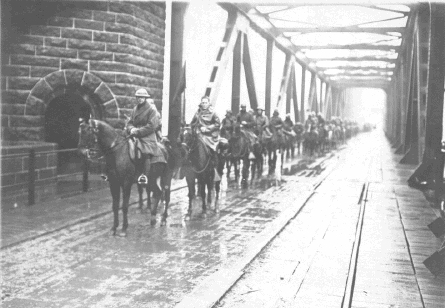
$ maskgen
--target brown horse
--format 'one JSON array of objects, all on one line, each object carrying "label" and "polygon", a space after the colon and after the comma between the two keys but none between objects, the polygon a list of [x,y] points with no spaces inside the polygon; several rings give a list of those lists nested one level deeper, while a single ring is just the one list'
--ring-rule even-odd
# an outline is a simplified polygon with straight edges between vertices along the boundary
[{"label": "brown horse", "polygon": [[[218,200],[219,200],[222,171],[225,162],[222,155],[218,155],[218,162],[211,159],[210,151],[202,139],[196,132],[184,131],[182,148],[185,155],[183,158],[182,171],[186,179],[189,191],[189,207],[186,215],[185,220],[191,219],[192,213],[192,201],[195,196],[195,182],[198,181],[198,191],[200,194],[202,201],[202,216],[207,217],[207,205],[211,205],[212,199],[211,193],[214,187],[215,189],[215,212],[219,212]],[[219,177],[215,181],[215,169],[218,169]],[[207,188],[207,197],[206,194],[206,186]]]},{"label": "brown horse", "polygon": [[[115,129],[105,122],[98,120],[92,119],[88,121],[82,118],[79,127],[79,139],[78,148],[81,153],[90,159],[94,159],[101,154],[106,159],[106,168],[109,181],[109,185],[112,196],[112,208],[114,216],[114,221],[111,230],[112,235],[116,235],[116,231],[119,225],[119,207],[121,190],[123,195],[122,207],[123,217],[122,231],[117,235],[122,236],[127,236],[128,220],[128,208],[131,188],[136,179],[139,174],[136,169],[135,164],[130,155],[129,136],[125,137],[118,133]],[[171,169],[175,164],[172,164],[173,156],[169,147],[166,147],[162,152],[169,156],[165,157],[168,164],[162,163],[156,163],[152,165],[148,174],[149,180],[149,190],[153,190],[154,206],[151,210],[152,218],[152,223],[156,221],[156,216],[157,206],[163,192],[165,193],[165,207],[162,220],[162,225],[166,225],[167,214],[170,197]],[[160,179],[161,187],[157,186],[158,178]]]},{"label": "brown horse", "polygon": [[277,152],[280,154],[281,166],[283,166],[285,148],[286,146],[284,134],[282,131],[282,125],[278,125],[274,126],[272,124],[271,129],[272,135],[271,139],[267,143],[268,159],[269,171],[269,175],[271,175],[275,172],[277,159]]}]

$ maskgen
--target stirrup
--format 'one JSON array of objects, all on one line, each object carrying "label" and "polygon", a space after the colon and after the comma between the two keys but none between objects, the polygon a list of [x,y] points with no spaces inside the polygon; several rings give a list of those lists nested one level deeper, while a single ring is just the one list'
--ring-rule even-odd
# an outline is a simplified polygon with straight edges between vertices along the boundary
[{"label": "stirrup", "polygon": [[139,176],[138,180],[138,184],[143,185],[144,185],[148,184],[148,180],[146,176],[146,175],[143,174]]},{"label": "stirrup", "polygon": [[105,181],[109,181],[108,176],[105,174],[101,174],[100,177]]}]

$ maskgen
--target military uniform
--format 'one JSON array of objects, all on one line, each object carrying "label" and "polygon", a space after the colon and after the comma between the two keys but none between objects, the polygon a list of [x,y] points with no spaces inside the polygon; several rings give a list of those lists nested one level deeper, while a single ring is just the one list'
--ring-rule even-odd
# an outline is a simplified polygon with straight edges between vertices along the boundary
[{"label": "military uniform", "polygon": [[248,112],[242,111],[238,114],[237,118],[237,122],[241,124],[243,121],[247,124],[243,124],[243,128],[242,131],[246,137],[249,141],[251,146],[253,146],[253,144],[257,143],[258,139],[256,135],[253,132],[253,131],[255,124],[255,120],[252,114]]},{"label": "military uniform", "polygon": [[[191,127],[196,133],[200,134],[205,144],[214,151],[216,152],[219,141],[220,119],[216,114],[211,108],[205,109],[200,108],[193,118],[191,122]],[[203,133],[200,129],[202,127],[207,127],[208,132]]]}]

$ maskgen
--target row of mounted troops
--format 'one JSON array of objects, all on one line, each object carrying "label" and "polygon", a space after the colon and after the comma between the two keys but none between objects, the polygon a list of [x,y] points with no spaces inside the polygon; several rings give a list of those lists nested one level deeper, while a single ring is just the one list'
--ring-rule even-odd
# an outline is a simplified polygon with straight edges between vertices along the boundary
[{"label": "row of mounted troops", "polygon": [[[162,214],[161,225],[166,224],[170,199],[170,186],[173,178],[186,179],[189,192],[189,206],[185,221],[192,217],[192,201],[196,194],[196,181],[202,202],[202,216],[206,216],[208,206],[212,201],[212,190],[215,189],[215,212],[219,212],[218,202],[222,175],[227,165],[227,175],[234,166],[236,180],[238,180],[238,165],[243,161],[242,184],[246,188],[250,167],[253,181],[256,171],[259,178],[262,174],[265,154],[269,156],[269,174],[274,172],[278,152],[283,160],[285,151],[290,150],[292,155],[294,146],[303,143],[303,149],[310,148],[312,153],[317,147],[323,151],[326,136],[332,136],[333,144],[348,137],[348,122],[337,119],[326,121],[321,117],[310,116],[304,125],[298,123],[294,125],[288,116],[283,122],[276,110],[270,120],[261,113],[265,110],[258,108],[257,115],[246,111],[246,105],[242,103],[240,112],[235,119],[229,111],[221,122],[211,107],[209,97],[203,97],[189,126],[183,126],[178,139],[173,142],[160,135],[161,119],[151,96],[144,88],[135,93],[137,103],[123,131],[115,129],[105,122],[95,119],[80,119],[78,150],[90,160],[104,160],[106,165],[104,177],[108,180],[113,201],[112,208],[114,215],[114,221],[110,233],[126,236],[128,225],[128,207],[132,184],[137,183],[139,195],[139,207],[143,211],[143,190],[147,193],[147,206],[150,210],[152,225],[156,224],[157,207],[162,198],[164,202],[164,213]],[[120,200],[121,192],[123,218],[122,231],[118,233]]]}]

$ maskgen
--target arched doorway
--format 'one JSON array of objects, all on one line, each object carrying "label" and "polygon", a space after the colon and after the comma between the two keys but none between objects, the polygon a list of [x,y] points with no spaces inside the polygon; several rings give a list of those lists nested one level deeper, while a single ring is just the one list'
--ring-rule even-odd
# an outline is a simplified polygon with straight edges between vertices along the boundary
[{"label": "arched doorway", "polygon": [[[79,136],[78,132],[79,124],[79,118],[85,118],[89,119],[92,111],[90,106],[79,93],[71,92],[59,96],[50,101],[45,112],[45,141],[57,143],[59,146],[59,150],[72,149],[77,148]],[[75,172],[76,171],[71,169],[78,169],[79,162],[81,163],[79,154],[75,151],[68,152],[63,152],[58,154],[58,168],[59,173]]]}]

